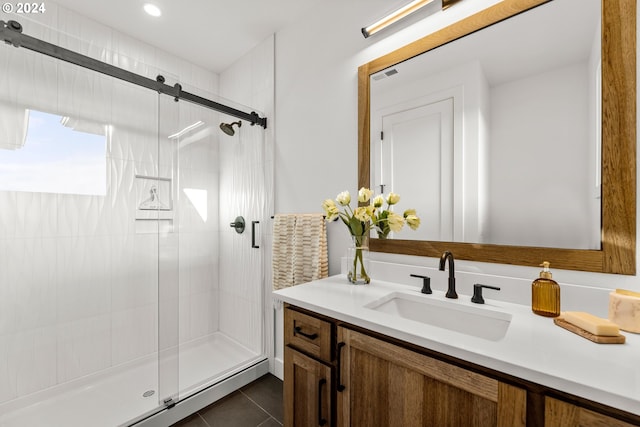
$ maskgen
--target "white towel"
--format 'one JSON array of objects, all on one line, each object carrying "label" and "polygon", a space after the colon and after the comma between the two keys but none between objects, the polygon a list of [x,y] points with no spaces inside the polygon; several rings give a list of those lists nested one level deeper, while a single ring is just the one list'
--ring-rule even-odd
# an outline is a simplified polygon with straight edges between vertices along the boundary
[{"label": "white towel", "polygon": [[323,278],[328,276],[328,258],[326,228],[326,224],[322,214],[278,214],[274,216],[273,233],[273,289],[279,289]]}]

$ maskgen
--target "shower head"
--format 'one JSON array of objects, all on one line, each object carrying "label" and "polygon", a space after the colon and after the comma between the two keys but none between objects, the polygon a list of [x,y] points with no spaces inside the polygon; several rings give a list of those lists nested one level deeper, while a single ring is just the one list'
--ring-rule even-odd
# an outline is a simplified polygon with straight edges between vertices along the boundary
[{"label": "shower head", "polygon": [[238,122],[233,122],[229,124],[225,123],[221,123],[220,125],[220,129],[226,134],[230,136],[234,136],[235,132],[232,126],[237,124],[238,127],[241,127],[242,122],[240,121],[236,121]]}]

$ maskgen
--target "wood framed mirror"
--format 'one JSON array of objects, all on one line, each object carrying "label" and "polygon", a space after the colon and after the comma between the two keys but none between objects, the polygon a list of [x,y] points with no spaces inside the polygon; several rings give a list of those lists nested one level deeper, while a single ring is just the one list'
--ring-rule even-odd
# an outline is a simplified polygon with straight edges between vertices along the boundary
[{"label": "wood framed mirror", "polygon": [[[537,266],[544,260],[556,268],[573,270],[634,275],[636,267],[636,12],[636,0],[602,0],[601,33],[602,80],[601,99],[602,118],[601,135],[601,241],[598,249],[573,249],[535,246],[396,239],[371,239],[370,247],[372,251],[431,257],[438,257],[446,250],[453,252],[457,259],[516,265]],[[359,67],[358,72],[358,187],[371,187],[371,154],[370,77],[375,73],[466,36],[549,2],[549,0],[506,0]],[[428,213],[424,212],[422,221],[428,221]]]}]

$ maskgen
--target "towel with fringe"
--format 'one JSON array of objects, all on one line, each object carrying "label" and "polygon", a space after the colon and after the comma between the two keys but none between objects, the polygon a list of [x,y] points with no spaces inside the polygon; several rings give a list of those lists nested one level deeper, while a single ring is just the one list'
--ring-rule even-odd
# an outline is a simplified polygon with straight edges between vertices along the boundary
[{"label": "towel with fringe", "polygon": [[328,258],[326,225],[323,214],[275,214],[273,228],[273,260],[272,264],[273,276],[273,288],[276,290],[322,278],[328,277]]}]

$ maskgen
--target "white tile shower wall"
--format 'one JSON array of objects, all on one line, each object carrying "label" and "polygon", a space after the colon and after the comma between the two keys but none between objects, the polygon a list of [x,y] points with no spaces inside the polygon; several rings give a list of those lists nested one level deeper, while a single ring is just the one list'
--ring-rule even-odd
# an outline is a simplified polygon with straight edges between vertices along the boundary
[{"label": "white tile shower wall", "polygon": [[[269,237],[271,232],[271,216],[274,212],[273,168],[274,130],[274,37],[269,37],[220,75],[220,90],[221,96],[255,108],[262,112],[268,119],[267,130],[253,129],[245,122],[235,137],[221,136],[220,143],[221,168],[220,173],[220,187],[221,195],[220,218],[221,247],[220,258],[220,329],[256,352],[270,351],[272,327],[267,322],[273,318],[271,309],[264,306],[269,298],[262,299],[263,292],[270,293],[271,286],[270,261],[271,241]],[[237,234],[227,226],[237,215],[244,215],[249,224],[255,220],[261,221],[257,226],[257,243],[261,249],[251,249],[251,233]],[[263,136],[259,140],[262,147],[247,151],[248,132],[261,132]],[[233,202],[237,195],[248,195],[241,203]],[[257,192],[258,197],[251,197],[247,191]],[[266,349],[261,346],[264,338]]]},{"label": "white tile shower wall", "polygon": [[56,363],[57,357],[51,356],[56,354],[57,344],[57,330],[56,325],[27,330],[17,333],[0,335],[0,357],[5,363],[0,364],[0,376],[3,380],[0,384],[0,401],[6,401],[55,385],[57,381],[57,370]]},{"label": "white tile shower wall", "polygon": [[[262,299],[262,263],[260,250],[251,247],[251,221],[264,221],[262,211],[265,197],[263,186],[262,138],[247,136],[252,132],[263,132],[259,129],[242,129],[233,136],[221,141],[220,152],[222,163],[220,173],[220,220],[227,224],[226,228],[221,229],[220,237],[222,258],[220,268],[220,329],[247,347],[256,352],[261,352],[260,327],[261,316],[260,303]],[[244,233],[238,234],[228,225],[238,215],[244,216],[247,226]]]},{"label": "white tile shower wall", "polygon": [[[134,214],[139,198],[135,174],[172,176],[171,154],[177,149],[167,141],[158,149],[158,99],[154,93],[24,50],[4,47],[0,59],[0,88],[2,102],[52,112],[62,111],[114,124],[107,145],[107,196],[83,196],[40,193],[0,192],[0,344],[0,403],[154,353],[158,345],[158,236],[154,234],[136,234]],[[174,225],[179,232],[180,296],[180,341],[187,341],[217,330],[217,269],[218,197],[217,134],[211,132],[179,148],[179,176],[173,176],[175,185],[207,190],[208,222],[201,219],[183,193],[173,201],[180,212]],[[218,92],[218,76],[51,2],[47,2],[47,14],[27,16],[0,14],[1,20],[15,19],[22,23],[27,33],[153,78],[161,71],[171,85],[179,75],[181,83],[195,93]],[[202,111],[180,102],[179,124],[185,126]],[[215,113],[206,113],[210,124]],[[177,301],[167,303],[177,310]]]},{"label": "white tile shower wall", "polygon": [[111,317],[110,313],[101,314],[58,324],[57,345],[57,382],[61,383],[108,368],[111,364]]},{"label": "white tile shower wall", "polygon": [[[186,342],[217,331],[219,327],[218,316],[218,216],[219,192],[218,188],[219,158],[218,152],[219,118],[218,114],[187,103],[180,103],[180,130],[200,121],[206,124],[186,134],[178,141],[178,180],[179,184],[175,202],[180,214],[178,225],[180,233],[179,249],[180,257],[180,343]],[[184,89],[215,100],[215,95],[185,84]],[[194,67],[183,71],[197,80],[199,75]],[[193,191],[198,192],[198,196],[193,195]]]}]

